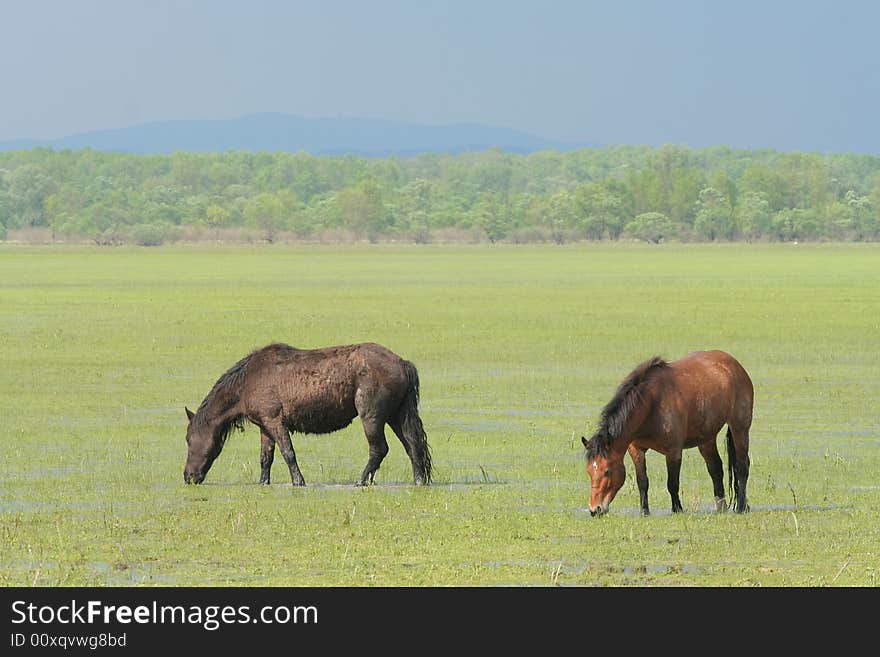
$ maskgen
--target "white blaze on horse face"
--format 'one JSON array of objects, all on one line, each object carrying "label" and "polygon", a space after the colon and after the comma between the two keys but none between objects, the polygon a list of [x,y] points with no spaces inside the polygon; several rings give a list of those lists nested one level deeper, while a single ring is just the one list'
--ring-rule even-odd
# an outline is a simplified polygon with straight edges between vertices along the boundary
[{"label": "white blaze on horse face", "polygon": [[595,482],[598,483],[598,464],[596,460],[593,460],[589,465],[588,469],[592,471],[590,474],[591,482]]},{"label": "white blaze on horse face", "polygon": [[591,497],[599,488],[602,483],[605,473],[600,473],[597,459],[589,463],[588,472],[590,477],[591,489]]}]

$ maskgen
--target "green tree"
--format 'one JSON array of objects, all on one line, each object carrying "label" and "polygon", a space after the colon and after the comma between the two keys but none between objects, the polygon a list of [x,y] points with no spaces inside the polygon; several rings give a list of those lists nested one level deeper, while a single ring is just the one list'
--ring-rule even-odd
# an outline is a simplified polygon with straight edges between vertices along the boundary
[{"label": "green tree", "polygon": [[845,195],[844,202],[850,214],[852,223],[855,229],[855,239],[860,240],[869,239],[877,237],[877,218],[874,206],[871,200],[868,196],[860,196],[854,190],[850,190]]},{"label": "green tree", "polygon": [[65,223],[68,219],[67,209],[68,205],[60,194],[51,194],[46,199],[44,203],[44,210],[47,222],[51,230],[51,238],[54,243],[59,227]]},{"label": "green tree", "polygon": [[647,151],[645,155],[645,166],[630,172],[628,180],[633,199],[632,215],[652,211],[664,213],[674,222],[689,226],[694,223],[694,204],[700,189],[706,186],[704,172],[696,167],[694,155],[689,149],[671,145],[665,145],[660,148]]},{"label": "green tree", "polygon": [[574,198],[567,190],[563,189],[549,197],[546,203],[542,204],[543,209],[541,222],[549,231],[552,240],[557,244],[563,244],[573,232],[576,214]]},{"label": "green tree", "polygon": [[220,230],[228,226],[233,215],[228,208],[217,203],[212,203],[206,207],[203,222],[207,227],[215,232],[215,238],[219,240]]},{"label": "green tree", "polygon": [[431,229],[430,217],[432,202],[432,198],[435,193],[435,186],[433,182],[423,178],[419,178],[401,187],[398,197],[398,212],[403,216],[402,222],[415,243],[426,243],[430,241]]},{"label": "green tree", "polygon": [[68,221],[66,225],[92,240],[97,244],[109,246],[122,244],[125,240],[125,234],[128,226],[133,223],[133,214],[123,205],[117,204],[110,200],[93,204],[83,210],[81,214]]},{"label": "green tree", "polygon": [[795,241],[816,238],[820,233],[820,226],[814,211],[800,208],[786,208],[774,214],[771,221],[772,236],[779,241]]},{"label": "green tree", "polygon": [[774,169],[778,176],[781,188],[784,192],[784,203],[783,207],[807,209],[811,208],[816,209],[823,207],[832,196],[832,179],[827,162],[820,156],[815,154],[795,153],[787,153],[781,156]]},{"label": "green tree", "polygon": [[34,164],[25,164],[13,170],[6,176],[9,194],[13,204],[13,224],[23,227],[47,226],[44,202],[56,190],[57,186],[43,168]]},{"label": "green tree", "polygon": [[657,212],[646,212],[638,215],[628,223],[625,228],[625,232],[637,239],[657,244],[669,237],[675,237],[678,232],[678,224],[670,219],[665,214]]},{"label": "green tree", "polygon": [[741,195],[748,193],[757,194],[768,202],[768,209],[772,214],[788,206],[787,201],[786,185],[780,173],[767,164],[752,164],[746,168],[738,182],[737,187]]},{"label": "green tree", "polygon": [[731,239],[733,235],[733,212],[728,199],[718,190],[713,187],[708,187],[700,190],[696,204],[696,209],[694,223],[694,231],[698,236],[713,241],[717,239]]},{"label": "green tree", "polygon": [[771,222],[770,204],[762,192],[749,191],[741,194],[735,213],[735,221],[741,235],[748,240],[754,240],[770,234]]},{"label": "green tree", "polygon": [[7,235],[6,226],[11,225],[14,205],[14,200],[8,190],[7,186],[6,177],[9,171],[0,167],[0,240],[5,240]]},{"label": "green tree", "polygon": [[[566,152],[546,151],[522,156],[495,150],[454,155],[435,153],[406,157],[371,158],[263,152],[185,153],[149,156],[89,151],[38,149],[0,152],[0,223],[8,228],[50,226],[57,235],[89,237],[109,244],[133,237],[137,225],[159,226],[173,240],[176,226],[193,224],[255,226],[273,240],[281,230],[293,230],[298,236],[343,226],[373,240],[396,234],[424,242],[439,228],[482,229],[492,240],[575,239],[616,239],[630,219],[647,212],[661,212],[675,225],[681,238],[722,239],[738,238],[805,239],[824,237],[845,240],[880,240],[880,157],[867,155],[826,155],[717,148],[693,150],[668,145],[660,148],[622,146]],[[714,189],[720,196],[708,198],[705,189]],[[796,208],[802,213],[777,213]],[[574,215],[567,219],[569,201]]]},{"label": "green tree", "polygon": [[371,178],[366,178],[356,185],[345,189],[338,193],[338,201],[344,225],[352,230],[359,239],[365,237],[371,242],[377,242],[389,227],[388,216],[380,188],[375,180]]},{"label": "green tree", "polygon": [[[2,184],[0,184],[0,240],[5,240],[7,237],[7,225],[11,222],[13,202],[8,192],[4,190]],[[0,183],[2,183],[2,176],[0,176]]]},{"label": "green tree", "polygon": [[855,233],[855,225],[853,213],[850,207],[843,201],[837,200],[825,207],[824,215],[826,230],[829,237],[836,240],[845,240],[852,239]]},{"label": "green tree", "polygon": [[587,183],[577,187],[573,199],[574,209],[577,214],[577,220],[585,237],[595,240],[601,239],[606,235],[612,239],[617,239],[623,230],[626,207],[625,200],[619,190],[602,183]]},{"label": "green tree", "polygon": [[507,236],[509,227],[506,221],[505,205],[499,192],[490,192],[482,193],[477,202],[471,210],[474,225],[482,229],[492,244],[503,239]]},{"label": "green tree", "polygon": [[284,199],[277,194],[266,192],[262,192],[246,202],[243,214],[247,223],[263,231],[268,242],[273,243],[277,238],[279,232],[285,227],[289,210],[285,205]]},{"label": "green tree", "polygon": [[874,240],[880,239],[880,175],[878,175],[874,186],[868,197],[871,205],[871,214],[866,218],[865,231],[866,238]]}]

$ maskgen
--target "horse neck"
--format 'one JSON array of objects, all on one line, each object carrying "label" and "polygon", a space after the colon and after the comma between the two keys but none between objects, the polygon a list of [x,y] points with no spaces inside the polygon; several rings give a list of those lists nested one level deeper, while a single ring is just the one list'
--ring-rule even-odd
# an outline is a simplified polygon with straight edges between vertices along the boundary
[{"label": "horse neck", "polygon": [[608,454],[615,458],[622,458],[626,453],[633,438],[624,432],[612,439],[608,446]]},{"label": "horse neck", "polygon": [[230,395],[220,391],[214,391],[205,401],[199,412],[203,414],[203,421],[205,425],[211,432],[215,432],[220,428],[228,426],[232,422],[243,415],[241,401],[238,395]]},{"label": "horse neck", "polygon": [[613,441],[611,447],[612,451],[626,452],[629,445],[636,437],[639,431],[646,421],[651,410],[654,404],[654,396],[655,390],[654,386],[650,384],[645,384],[639,392],[642,401],[629,413],[620,433]]}]

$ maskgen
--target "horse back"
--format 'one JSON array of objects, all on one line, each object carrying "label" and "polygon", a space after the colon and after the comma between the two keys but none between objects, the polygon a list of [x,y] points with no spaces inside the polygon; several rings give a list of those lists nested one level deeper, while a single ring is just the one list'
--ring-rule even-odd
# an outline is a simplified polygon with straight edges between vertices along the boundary
[{"label": "horse back", "polygon": [[747,428],[751,425],[754,393],[752,381],[745,369],[734,357],[723,350],[692,352],[680,360],[670,363],[670,373],[672,378],[671,393],[677,397],[676,405],[685,414],[689,437],[696,437],[699,433],[714,434],[726,423]]},{"label": "horse back", "polygon": [[695,351],[670,364],[673,370],[694,376],[698,379],[705,377],[718,383],[729,382],[735,386],[737,392],[744,394],[753,394],[752,382],[747,372],[737,359],[728,353],[720,350],[711,350],[707,351]]},{"label": "horse back", "polygon": [[311,349],[299,349],[281,344],[269,345],[256,354],[255,362],[249,367],[247,405],[251,415],[281,415],[286,426],[291,430],[303,433],[330,433],[348,425],[359,413],[358,406],[371,405],[381,412],[385,406],[397,406],[405,394],[406,376],[402,359],[385,347],[373,342]]}]

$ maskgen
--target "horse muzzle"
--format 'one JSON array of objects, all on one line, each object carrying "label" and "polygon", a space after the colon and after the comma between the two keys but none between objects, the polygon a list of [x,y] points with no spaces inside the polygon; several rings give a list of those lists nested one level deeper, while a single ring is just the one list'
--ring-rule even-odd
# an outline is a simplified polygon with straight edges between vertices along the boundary
[{"label": "horse muzzle", "polygon": [[589,510],[591,517],[596,517],[601,516],[607,513],[608,507],[604,505],[600,505],[594,508],[589,508]]},{"label": "horse muzzle", "polygon": [[199,484],[203,482],[206,476],[201,472],[190,472],[184,471],[183,477],[186,484]]}]

